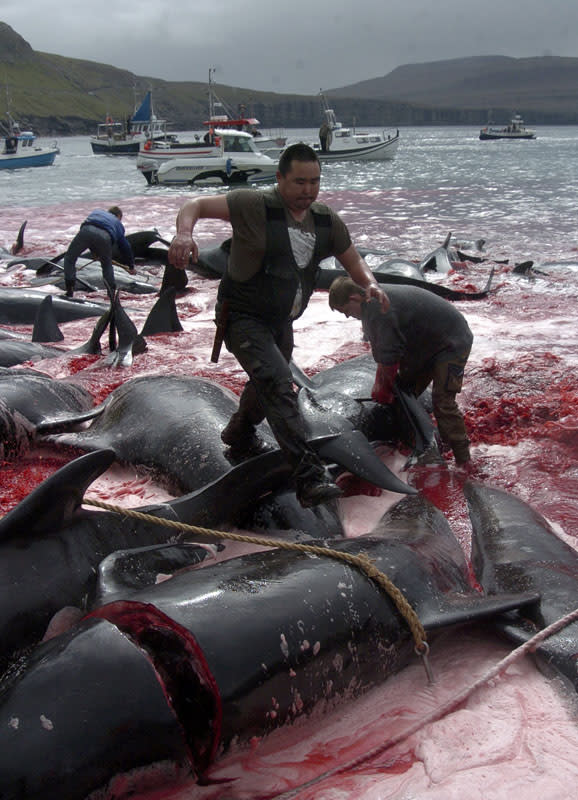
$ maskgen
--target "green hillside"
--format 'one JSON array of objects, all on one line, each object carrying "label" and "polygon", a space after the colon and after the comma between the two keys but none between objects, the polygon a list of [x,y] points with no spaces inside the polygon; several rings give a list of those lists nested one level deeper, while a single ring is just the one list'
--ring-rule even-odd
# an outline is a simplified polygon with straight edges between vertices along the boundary
[{"label": "green hillside", "polygon": [[[130,115],[148,90],[152,90],[156,116],[169,120],[175,129],[199,129],[208,112],[208,95],[206,82],[170,82],[152,77],[141,76],[104,64],[34,51],[27,42],[8,25],[0,21],[0,79],[5,86],[0,95],[0,115],[3,120],[8,109],[22,125],[33,127],[39,134],[89,133],[109,115],[121,121]],[[319,124],[321,114],[319,98],[276,94],[216,85],[216,92],[232,109],[242,102],[266,126]]]}]

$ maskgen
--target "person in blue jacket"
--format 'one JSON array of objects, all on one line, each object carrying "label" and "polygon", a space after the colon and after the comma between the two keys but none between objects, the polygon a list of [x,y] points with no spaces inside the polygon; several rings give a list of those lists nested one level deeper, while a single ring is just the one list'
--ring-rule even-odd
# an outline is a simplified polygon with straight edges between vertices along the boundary
[{"label": "person in blue jacket", "polygon": [[70,244],[63,261],[66,290],[66,297],[73,297],[76,277],[76,262],[78,258],[84,251],[89,250],[95,259],[100,259],[103,277],[111,299],[116,288],[112,257],[113,245],[117,245],[120,251],[122,260],[126,265],[131,273],[135,273],[134,258],[131,246],[125,235],[125,229],[122,223],[122,210],[117,206],[113,206],[107,210],[97,209],[91,212],[81,225],[79,231]]}]

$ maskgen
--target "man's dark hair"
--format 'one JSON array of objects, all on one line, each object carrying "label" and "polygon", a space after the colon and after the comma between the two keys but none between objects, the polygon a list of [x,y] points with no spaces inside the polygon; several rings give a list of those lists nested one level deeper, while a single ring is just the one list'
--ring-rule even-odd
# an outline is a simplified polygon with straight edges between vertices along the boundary
[{"label": "man's dark hair", "polygon": [[314,149],[305,143],[300,142],[288,146],[281,154],[278,166],[278,170],[284,178],[290,170],[292,161],[311,162],[319,163],[317,155]]},{"label": "man's dark hair", "polygon": [[123,215],[121,208],[117,206],[113,206],[108,209],[109,210],[107,211],[115,216],[120,220],[121,220]]}]

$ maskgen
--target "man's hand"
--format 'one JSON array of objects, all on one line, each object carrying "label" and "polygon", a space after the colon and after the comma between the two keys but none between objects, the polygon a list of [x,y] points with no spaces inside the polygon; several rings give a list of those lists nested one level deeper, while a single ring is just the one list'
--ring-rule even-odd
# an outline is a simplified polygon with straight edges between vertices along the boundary
[{"label": "man's hand", "polygon": [[390,404],[394,401],[393,388],[395,377],[398,371],[399,363],[390,365],[378,364],[377,367],[374,385],[372,389],[371,396],[374,401],[383,404]]},{"label": "man's hand", "polygon": [[168,259],[171,264],[177,268],[182,269],[186,269],[189,264],[189,258],[192,254],[192,262],[195,263],[198,259],[198,248],[196,243],[190,235],[177,233],[173,239],[169,248],[168,255]]},{"label": "man's hand", "polygon": [[369,302],[370,299],[375,298],[379,301],[381,308],[384,312],[388,310],[390,306],[390,302],[388,296],[378,284],[371,284],[365,288],[366,298]]}]

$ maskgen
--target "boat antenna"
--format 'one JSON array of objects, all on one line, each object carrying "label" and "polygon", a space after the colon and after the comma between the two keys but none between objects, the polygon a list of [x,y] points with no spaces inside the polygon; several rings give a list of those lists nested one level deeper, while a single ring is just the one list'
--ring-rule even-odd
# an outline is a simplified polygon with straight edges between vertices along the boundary
[{"label": "boat antenna", "polygon": [[9,93],[8,84],[6,77],[6,71],[5,74],[5,83],[6,105],[6,116],[8,121],[7,123],[0,119],[0,130],[2,131],[2,135],[6,135],[10,136],[13,135],[15,123],[14,117],[11,112],[11,97]]},{"label": "boat antenna", "polygon": [[209,98],[209,120],[213,119],[214,115],[214,105],[213,82],[213,76],[215,72],[215,67],[209,67],[209,78],[208,82]]},{"label": "boat antenna", "polygon": [[212,77],[217,69],[213,67],[209,69],[209,82],[208,86],[209,100],[209,120],[214,120],[216,108],[219,107],[224,111],[226,116],[233,120],[234,114],[230,107],[215,93],[213,86],[214,86]]}]

